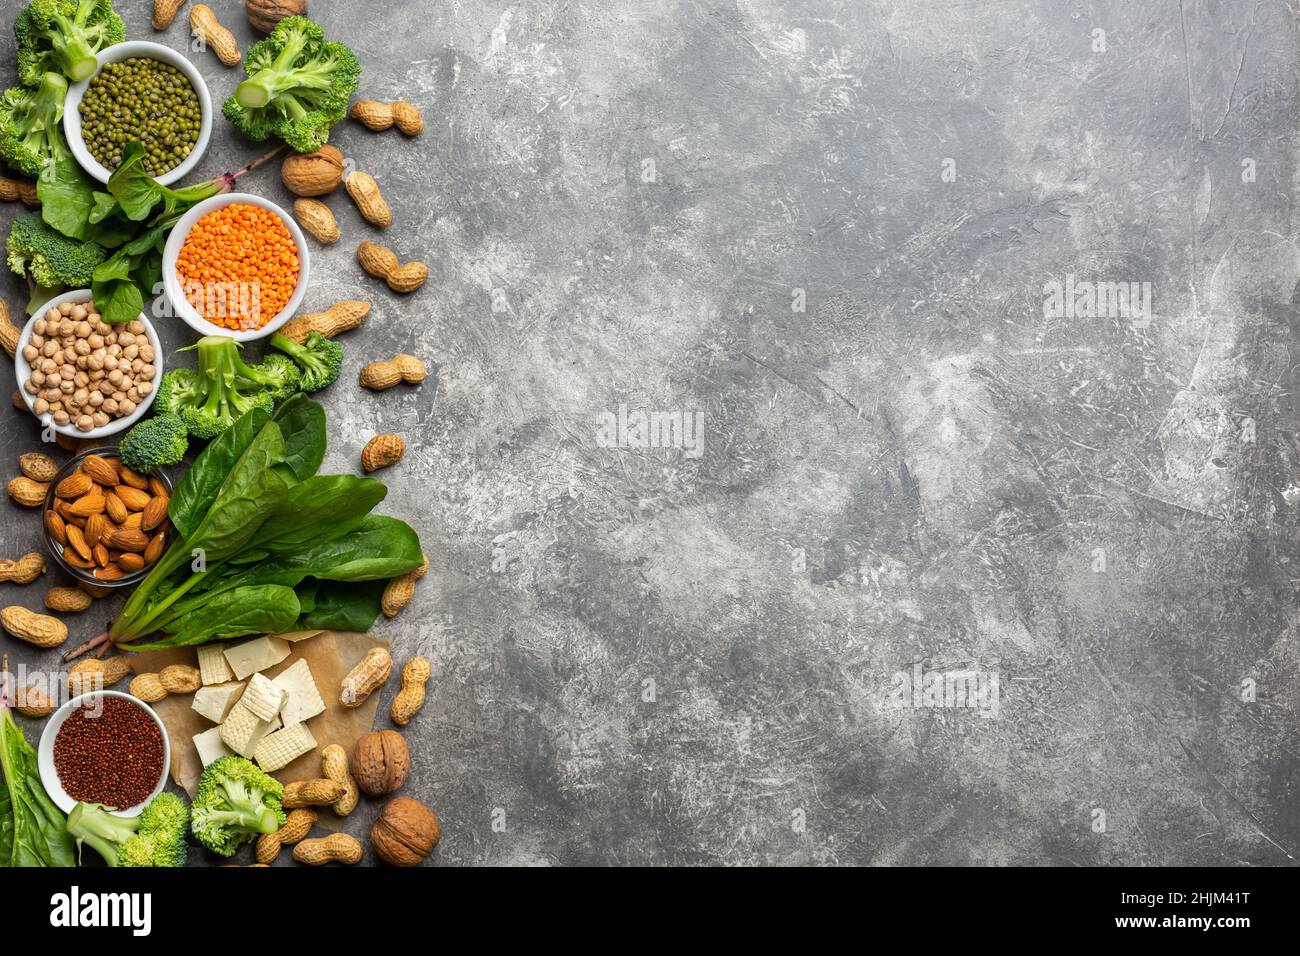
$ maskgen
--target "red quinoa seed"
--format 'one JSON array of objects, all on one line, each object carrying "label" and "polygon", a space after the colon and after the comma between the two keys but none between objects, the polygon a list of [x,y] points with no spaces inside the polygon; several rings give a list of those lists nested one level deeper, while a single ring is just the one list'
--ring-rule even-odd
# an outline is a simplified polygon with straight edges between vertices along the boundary
[{"label": "red quinoa seed", "polygon": [[54,764],[59,779],[70,798],[89,803],[99,803],[114,809],[130,808],[146,800],[157,784],[162,773],[164,747],[159,728],[148,712],[132,701],[118,697],[103,697],[101,708],[93,703],[73,710],[57,732],[54,744]]}]

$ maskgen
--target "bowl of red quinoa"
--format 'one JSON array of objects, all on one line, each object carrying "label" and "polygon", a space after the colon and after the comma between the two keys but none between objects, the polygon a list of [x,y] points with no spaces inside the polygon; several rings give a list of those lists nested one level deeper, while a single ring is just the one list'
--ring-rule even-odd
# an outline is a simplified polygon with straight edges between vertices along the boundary
[{"label": "bowl of red quinoa", "polygon": [[135,697],[118,691],[104,690],[81,695],[68,701],[52,715],[43,731],[38,751],[38,769],[43,786],[56,805],[67,814],[79,802],[102,804],[119,816],[136,816],[165,786],[170,765],[170,744],[164,727],[155,710]]}]

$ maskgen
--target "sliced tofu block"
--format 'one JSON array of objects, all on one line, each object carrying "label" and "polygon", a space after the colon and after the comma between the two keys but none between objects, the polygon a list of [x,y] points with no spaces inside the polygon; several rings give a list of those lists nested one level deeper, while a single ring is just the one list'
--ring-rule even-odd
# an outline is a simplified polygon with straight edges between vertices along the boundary
[{"label": "sliced tofu block", "polygon": [[300,723],[282,729],[270,734],[263,739],[257,748],[254,759],[263,770],[270,772],[280,769],[302,755],[316,748],[317,743],[305,724]]},{"label": "sliced tofu block", "polygon": [[220,643],[201,645],[198,649],[198,663],[203,685],[215,685],[231,681],[234,676],[224,656],[225,645]]},{"label": "sliced tofu block", "polygon": [[204,687],[195,692],[192,706],[193,710],[215,723],[220,723],[225,720],[234,704],[239,700],[244,686],[242,682],[233,681]]},{"label": "sliced tofu block", "polygon": [[203,766],[206,767],[220,757],[234,755],[232,751],[225,745],[220,736],[220,727],[213,727],[191,738]]},{"label": "sliced tofu block", "polygon": [[224,655],[232,670],[236,679],[243,680],[253,674],[262,671],[279,663],[289,656],[290,648],[289,643],[279,638],[267,636],[242,643],[225,649]]},{"label": "sliced tofu block", "polygon": [[224,722],[219,725],[220,739],[233,751],[242,756],[250,758],[255,754],[257,746],[270,731],[270,721],[260,719],[239,701],[234,706]]},{"label": "sliced tofu block", "polygon": [[240,700],[241,704],[247,708],[260,719],[271,722],[278,714],[287,696],[286,691],[274,684],[271,680],[261,673],[256,673],[251,676]]},{"label": "sliced tofu block", "polygon": [[299,659],[273,679],[274,684],[287,692],[287,699],[281,709],[280,714],[285,726],[290,727],[325,711],[325,706],[305,659]]}]

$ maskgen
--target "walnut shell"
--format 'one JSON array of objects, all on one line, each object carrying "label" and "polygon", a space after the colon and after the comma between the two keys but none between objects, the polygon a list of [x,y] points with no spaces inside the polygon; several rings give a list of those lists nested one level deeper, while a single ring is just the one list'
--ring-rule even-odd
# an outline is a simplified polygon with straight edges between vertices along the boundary
[{"label": "walnut shell", "polygon": [[262,32],[268,33],[272,31],[281,19],[291,16],[308,16],[308,0],[246,0],[245,6],[247,19],[254,28]]},{"label": "walnut shell", "polygon": [[440,839],[440,827],[435,814],[420,801],[403,795],[390,800],[372,827],[370,841],[373,848],[383,861],[394,866],[416,866],[436,847]]},{"label": "walnut shell", "polygon": [[408,748],[402,736],[395,731],[385,730],[365,734],[356,742],[351,761],[351,772],[361,790],[370,796],[378,796],[394,792],[404,784],[410,769],[410,760]]}]

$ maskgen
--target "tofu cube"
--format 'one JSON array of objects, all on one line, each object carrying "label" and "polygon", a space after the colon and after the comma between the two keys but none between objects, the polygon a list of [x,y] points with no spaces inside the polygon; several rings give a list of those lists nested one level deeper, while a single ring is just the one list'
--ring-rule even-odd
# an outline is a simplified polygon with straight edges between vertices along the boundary
[{"label": "tofu cube", "polygon": [[271,721],[278,715],[287,695],[283,689],[275,685],[271,680],[260,673],[254,673],[249,681],[240,700],[241,704],[261,720]]},{"label": "tofu cube", "polygon": [[208,730],[193,736],[192,740],[202,764],[205,768],[211,763],[220,757],[232,755],[232,751],[225,745],[220,736],[220,727],[213,727]]},{"label": "tofu cube", "polygon": [[281,709],[281,716],[286,727],[293,726],[325,711],[325,706],[305,659],[299,659],[275,678],[272,683],[287,692],[287,698]]},{"label": "tofu cube", "polygon": [[235,704],[224,722],[219,725],[220,739],[234,752],[244,757],[251,758],[264,737],[270,732],[271,722],[259,718],[241,702]]},{"label": "tofu cube", "polygon": [[233,681],[220,684],[202,687],[194,694],[192,709],[202,716],[218,724],[225,720],[234,704],[239,700],[244,686],[241,682]]},{"label": "tofu cube", "polygon": [[290,653],[290,644],[279,638],[267,636],[248,641],[225,649],[224,656],[236,679],[243,680],[253,674],[272,667],[286,659]]},{"label": "tofu cube", "polygon": [[263,770],[270,772],[278,770],[287,765],[300,756],[316,748],[317,743],[305,724],[300,723],[282,729],[270,734],[263,739],[257,748],[254,759]]},{"label": "tofu cube", "polygon": [[231,681],[234,675],[224,656],[225,645],[220,643],[200,645],[197,652],[202,684],[206,686],[221,684]]}]

